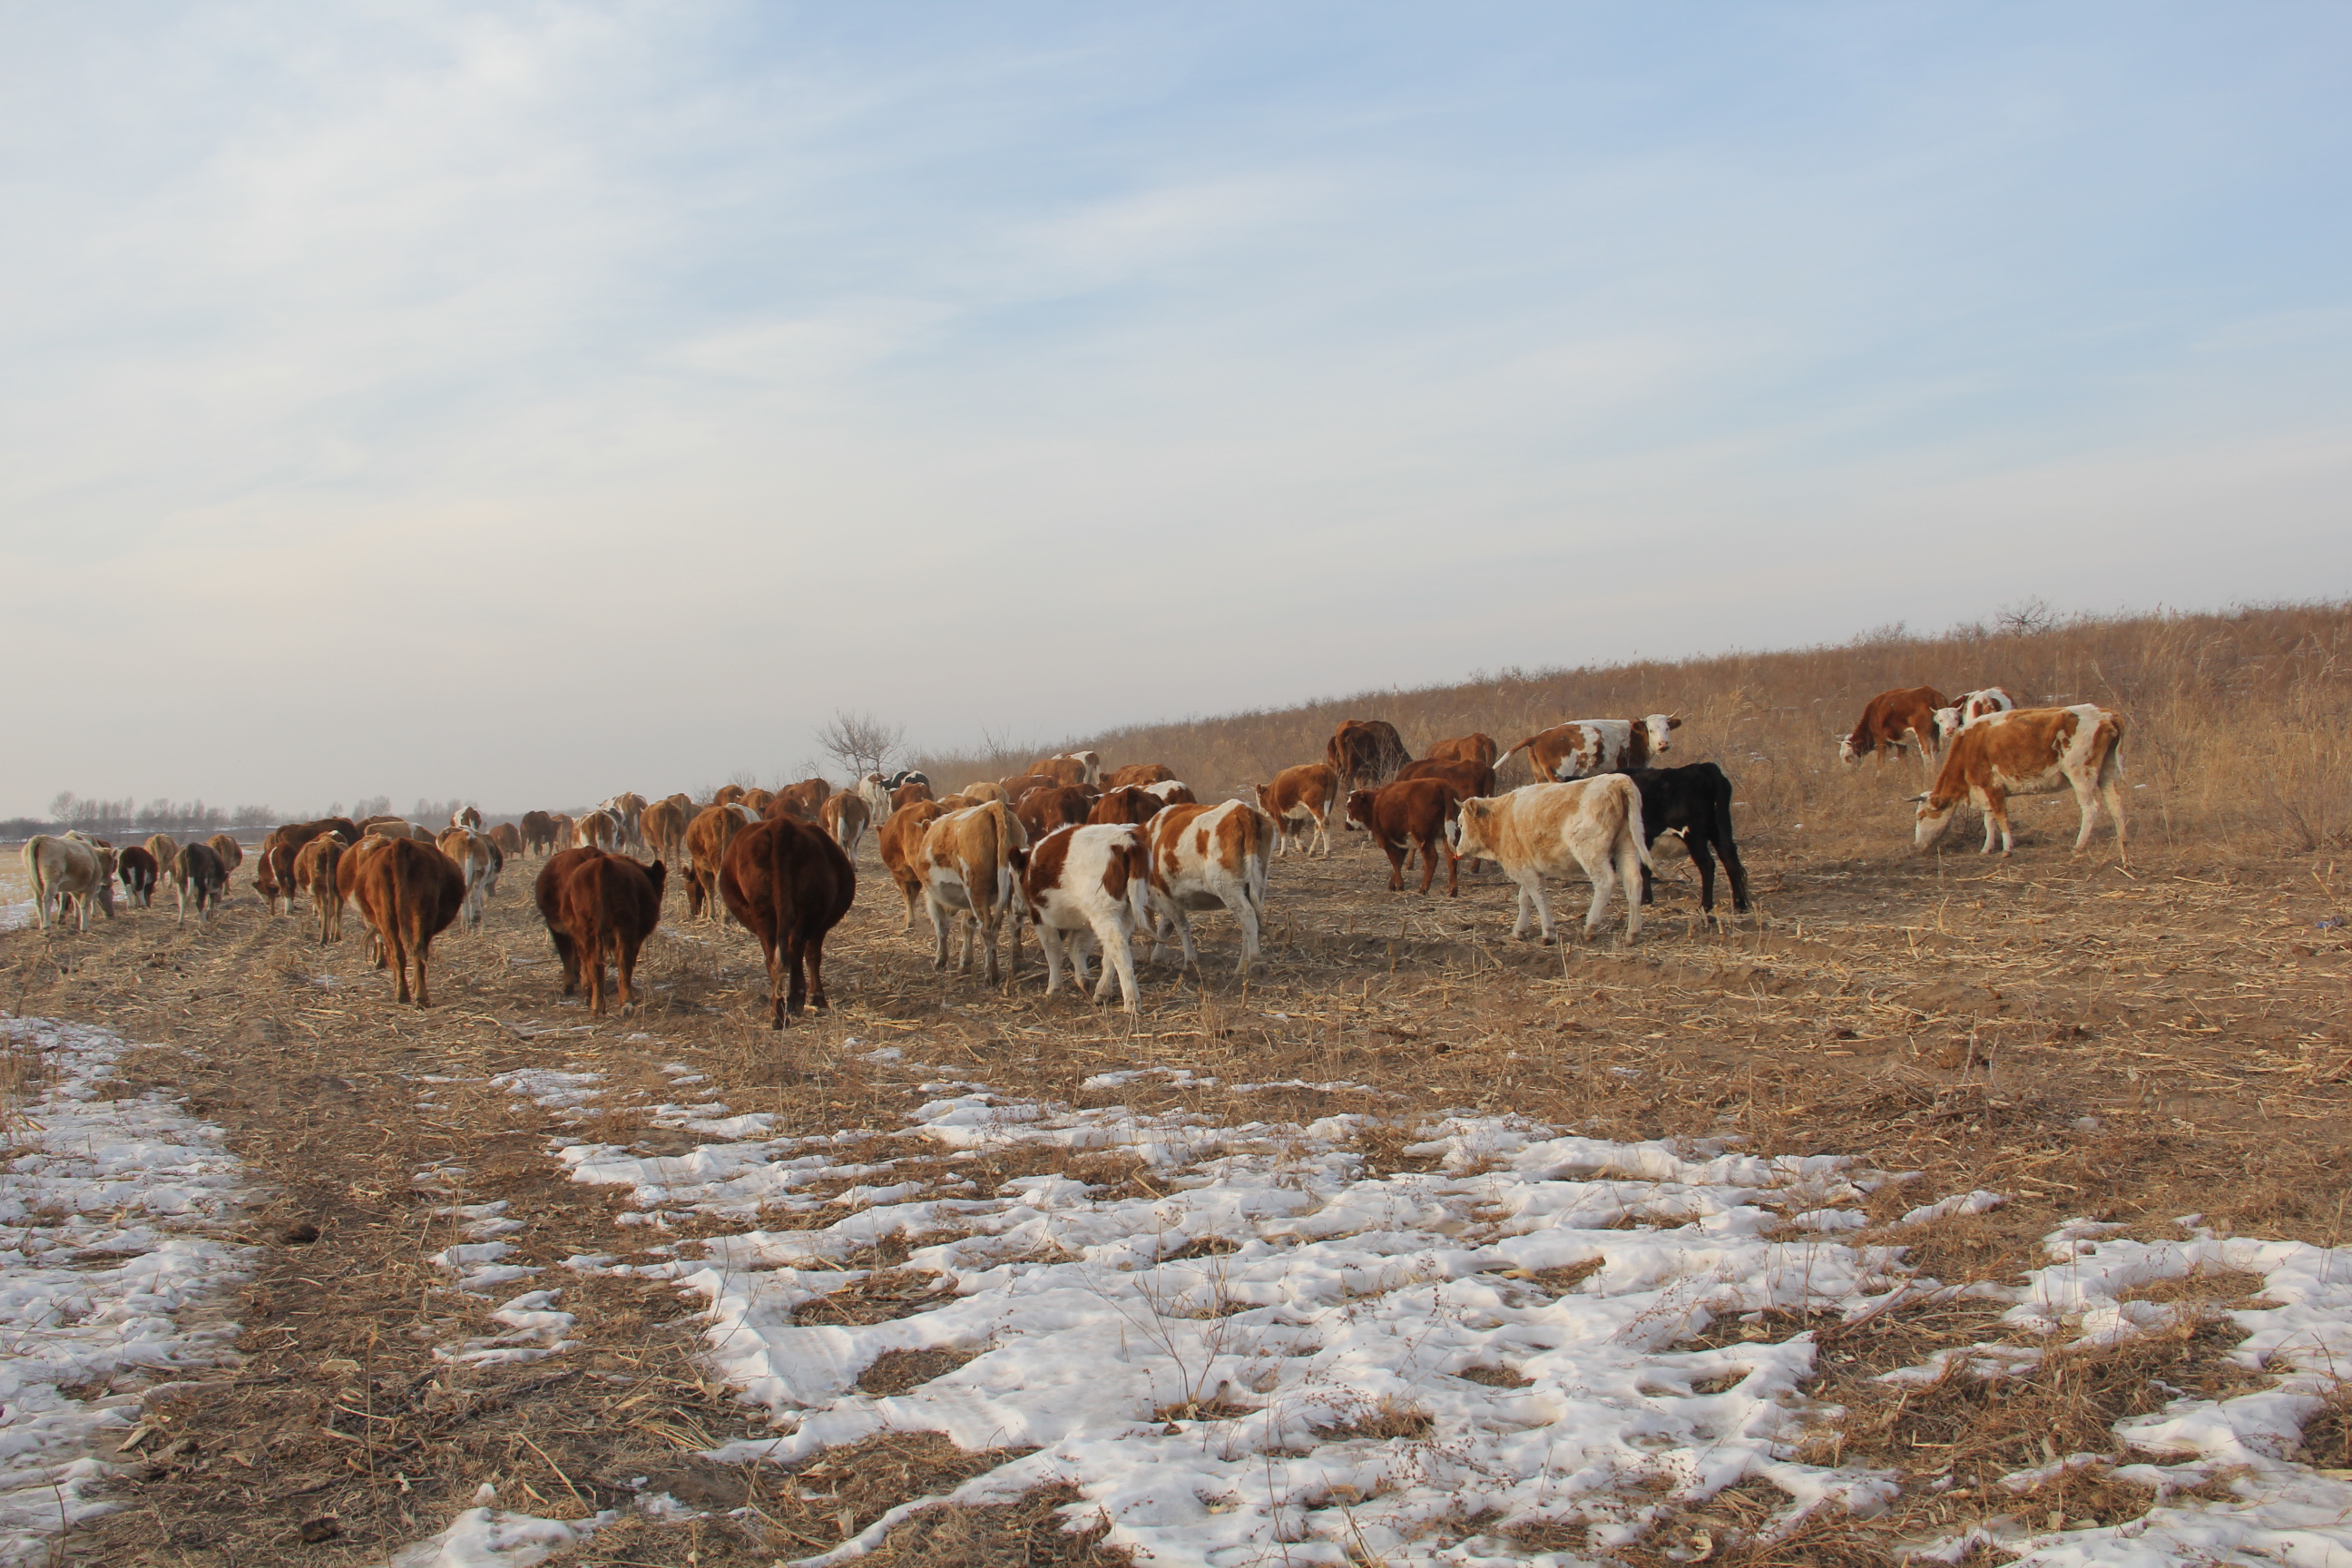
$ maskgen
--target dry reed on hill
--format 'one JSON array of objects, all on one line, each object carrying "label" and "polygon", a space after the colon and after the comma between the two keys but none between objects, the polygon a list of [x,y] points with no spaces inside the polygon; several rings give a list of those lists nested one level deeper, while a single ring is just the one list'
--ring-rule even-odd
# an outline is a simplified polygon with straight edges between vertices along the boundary
[{"label": "dry reed on hill", "polygon": [[[1387,718],[1417,753],[1440,738],[1482,731],[1507,746],[1562,720],[1675,711],[1685,718],[1672,761],[1717,760],[1736,780],[1752,821],[1838,837],[1860,832],[1883,841],[1889,807],[1880,779],[1907,793],[1920,787],[1913,765],[1864,763],[1863,787],[1835,764],[1836,743],[1874,692],[1928,682],[1948,692],[2001,685],[2023,706],[2094,701],[2123,710],[2131,725],[2124,753],[2134,833],[2167,840],[2226,838],[2235,848],[2316,853],[2352,845],[2352,601],[2241,609],[2231,613],[2084,616],[2048,626],[1967,626],[1933,637],[1877,631],[1842,646],[1557,670],[1507,670],[1451,685],[1356,695],[1208,719],[1135,725],[1052,744],[992,745],[974,753],[926,755],[919,764],[948,787],[1004,773],[1045,751],[1091,745],[1110,763],[1163,761],[1210,798],[1300,762],[1320,760],[1328,736],[1346,718]],[[1522,763],[1503,782],[1525,782]]]}]

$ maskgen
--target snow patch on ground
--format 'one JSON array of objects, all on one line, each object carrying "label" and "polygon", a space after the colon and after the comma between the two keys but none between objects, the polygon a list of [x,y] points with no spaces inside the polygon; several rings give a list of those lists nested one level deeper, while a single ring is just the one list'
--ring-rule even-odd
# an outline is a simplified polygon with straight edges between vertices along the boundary
[{"label": "snow patch on ground", "polygon": [[6,1156],[0,1176],[0,1563],[47,1561],[47,1542],[67,1524],[109,1510],[96,1496],[114,1470],[112,1449],[136,1423],[143,1385],[227,1358],[236,1326],[196,1312],[246,1271],[252,1250],[225,1238],[246,1197],[239,1163],[223,1148],[221,1129],[196,1120],[158,1092],[128,1093],[116,1065],[131,1047],[102,1030],[43,1019],[0,1019],[0,1040],[48,1086],[37,1097],[5,1108]]},{"label": "snow patch on ground", "polygon": [[35,900],[26,900],[0,903],[0,932],[16,931],[36,923],[37,919],[37,908]]}]

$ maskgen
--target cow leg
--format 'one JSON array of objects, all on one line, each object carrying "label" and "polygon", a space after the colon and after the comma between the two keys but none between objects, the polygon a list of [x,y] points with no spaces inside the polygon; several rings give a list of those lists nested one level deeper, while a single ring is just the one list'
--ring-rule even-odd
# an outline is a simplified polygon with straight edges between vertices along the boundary
[{"label": "cow leg", "polygon": [[1633,898],[1633,890],[1642,864],[1642,849],[1630,827],[1621,829],[1615,845],[1616,865],[1616,882],[1626,892],[1628,904],[1626,942],[1630,944],[1639,936],[1643,921],[1643,912],[1639,901]]},{"label": "cow leg", "polygon": [[635,1010],[634,989],[634,968],[638,953],[638,943],[624,935],[617,938],[616,967],[622,1017],[632,1016]]},{"label": "cow leg", "polygon": [[407,974],[406,955],[396,929],[388,933],[381,930],[376,932],[376,941],[379,952],[379,967],[390,967],[395,974],[396,1001],[404,1005],[412,1001]]},{"label": "cow leg", "polygon": [[2074,853],[2080,854],[2087,845],[2094,832],[2099,816],[2095,784],[2089,778],[2078,778],[2071,782],[2078,803],[2079,828]]},{"label": "cow leg", "polygon": [[1003,913],[1001,909],[992,908],[984,917],[977,905],[973,911],[973,926],[979,933],[985,949],[984,979],[992,985],[1002,984],[1003,976],[998,952]]},{"label": "cow leg", "polygon": [[[1715,868],[1714,858],[1704,837],[1695,831],[1686,830],[1684,835],[1685,846],[1701,878],[1701,912],[1712,921],[1715,904]],[[1652,901],[1647,896],[1651,879],[1645,867],[1642,879],[1644,894],[1643,901],[1645,905]]]},{"label": "cow leg", "polygon": [[1403,865],[1402,847],[1382,838],[1381,846],[1391,865],[1391,874],[1388,889],[1393,892],[1400,892],[1403,890],[1402,868]]},{"label": "cow leg", "polygon": [[2126,849],[2126,820],[2119,783],[2111,773],[2100,786],[2102,795],[2114,820],[2119,859],[2128,860]]},{"label": "cow leg", "polygon": [[[1608,902],[1618,883],[1618,875],[1613,868],[1603,861],[1588,868],[1591,880],[1592,891],[1583,932],[1583,940],[1588,942],[1595,939],[1605,921]],[[1640,917],[1638,898],[1629,898],[1630,920],[1637,924]]]},{"label": "cow leg", "polygon": [[[1070,958],[1076,989],[1086,989],[1089,980],[1088,963],[1094,938],[1094,932],[1090,930],[1066,932],[1066,949]],[[1103,960],[1106,989],[1108,984],[1109,960],[1107,952]]]},{"label": "cow leg", "polygon": [[1241,959],[1236,972],[1245,976],[1260,953],[1260,924],[1257,911],[1245,879],[1238,890],[1239,898],[1225,897],[1225,906],[1235,917],[1242,929]]},{"label": "cow leg", "polygon": [[1721,855],[1730,882],[1734,910],[1739,913],[1748,913],[1751,906],[1748,879],[1734,841],[1727,837],[1713,846]]},{"label": "cow leg", "polygon": [[[1052,996],[1061,986],[1064,963],[1064,933],[1052,925],[1041,922],[1038,929],[1041,948],[1047,971],[1047,980],[1045,995]],[[1078,984],[1083,985],[1083,977]]]},{"label": "cow leg", "polygon": [[[1451,840],[1445,842],[1445,852],[1448,863],[1449,879],[1448,892],[1449,899],[1458,897],[1458,881],[1460,871],[1460,858],[1454,853]],[[1433,856],[1436,852],[1438,839],[1433,838],[1426,852]]]},{"label": "cow leg", "polygon": [[1553,945],[1556,941],[1554,921],[1546,889],[1538,872],[1531,875],[1530,882],[1522,888],[1522,902],[1531,901],[1538,915],[1541,940],[1543,945]]},{"label": "cow leg", "polygon": [[176,920],[174,924],[184,926],[187,901],[187,885],[183,881],[175,883]]},{"label": "cow leg", "polygon": [[1103,951],[1104,973],[1094,993],[1094,999],[1098,1005],[1106,1000],[1115,977],[1119,987],[1125,1010],[1131,1015],[1139,1012],[1138,1000],[1139,992],[1135,975],[1130,939],[1114,921],[1107,920],[1097,924],[1095,930]]},{"label": "cow leg", "polygon": [[1986,839],[1983,852],[1990,854],[1997,829],[2004,858],[2013,853],[2013,840],[2007,812],[2005,792],[1996,787],[1987,789],[1984,795],[1983,806],[1986,822]]},{"label": "cow leg", "polygon": [[415,966],[416,1005],[420,1009],[431,1005],[426,971],[429,953],[430,937],[425,937],[422,942],[409,943],[409,952]]},{"label": "cow leg", "polygon": [[796,935],[790,940],[789,970],[784,1005],[786,1016],[797,1016],[804,1012],[808,1001],[809,990],[806,969],[808,953],[806,942]]},{"label": "cow leg", "polygon": [[824,949],[826,932],[820,930],[807,939],[803,947],[808,973],[808,1005],[817,1009],[829,1011],[830,1005],[823,976]]}]

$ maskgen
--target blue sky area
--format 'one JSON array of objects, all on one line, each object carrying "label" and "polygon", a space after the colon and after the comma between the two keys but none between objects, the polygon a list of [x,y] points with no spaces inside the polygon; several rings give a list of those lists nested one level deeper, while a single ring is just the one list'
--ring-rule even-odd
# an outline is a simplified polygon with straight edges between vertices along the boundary
[{"label": "blue sky area", "polygon": [[2070,610],[2342,595],[2352,583],[2352,204],[2344,200],[2352,12],[2339,5],[304,5],[0,6],[0,549],[13,652],[0,712],[21,744],[0,758],[0,814],[36,810],[58,790],[278,804],[463,794],[502,810],[792,770],[835,707],[874,709],[940,746],[1455,678],[1471,670],[1835,640],[1895,619],[1937,628],[2034,594]]}]

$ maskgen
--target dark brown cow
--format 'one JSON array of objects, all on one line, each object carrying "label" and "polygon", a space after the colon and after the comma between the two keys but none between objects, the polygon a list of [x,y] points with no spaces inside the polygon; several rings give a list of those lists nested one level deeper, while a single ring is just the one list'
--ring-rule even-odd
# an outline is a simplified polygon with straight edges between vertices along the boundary
[{"label": "dark brown cow", "polygon": [[1030,791],[1017,800],[1013,811],[1034,843],[1060,826],[1087,825],[1096,798],[1093,793],[1081,786],[1064,785]]},{"label": "dark brown cow", "polygon": [[783,1028],[788,1015],[799,1015],[806,1004],[830,1008],[822,972],[824,938],[849,910],[855,896],[856,872],[841,846],[819,828],[792,818],[764,820],[736,836],[729,848],[719,874],[719,891],[729,909],[759,940],[768,964],[772,991],[772,1028]]},{"label": "dark brown cow", "polygon": [[1003,803],[1011,808],[1030,790],[1060,786],[1063,781],[1048,773],[1027,773],[1006,777],[999,782]]},{"label": "dark brown cow", "polygon": [[125,889],[126,901],[131,908],[152,908],[152,893],[159,879],[157,859],[142,846],[127,846],[118,853],[118,875]]},{"label": "dark brown cow", "polygon": [[1394,782],[1399,783],[1425,778],[1441,779],[1452,784],[1461,798],[1489,796],[1495,794],[1495,770],[1492,764],[1470,761],[1423,759],[1407,764],[1400,770]]},{"label": "dark brown cow", "polygon": [[520,837],[523,848],[529,852],[547,855],[562,847],[568,832],[559,837],[558,824],[552,814],[535,810],[524,814],[520,823]]},{"label": "dark brown cow", "polygon": [[1139,825],[1149,821],[1153,816],[1171,803],[1138,786],[1121,786],[1108,790],[1095,802],[1087,819],[1089,825],[1129,824]]},{"label": "dark brown cow", "polygon": [[1163,764],[1154,763],[1129,764],[1111,771],[1102,778],[1102,787],[1105,791],[1130,785],[1144,785],[1176,779],[1179,775]]},{"label": "dark brown cow", "polygon": [[570,942],[574,964],[585,969],[590,1013],[601,1016],[606,1012],[605,961],[609,952],[616,967],[623,1017],[635,1013],[634,970],[642,945],[658,923],[667,867],[657,860],[648,868],[625,857],[593,851],[566,869],[554,889],[559,919]]},{"label": "dark brown cow", "polygon": [[901,931],[913,929],[917,910],[921,905],[921,879],[915,861],[930,824],[948,813],[939,803],[925,797],[893,811],[877,835],[877,847],[886,869],[907,900],[907,918]]},{"label": "dark brown cow", "polygon": [[1870,700],[1855,727],[1841,743],[1838,759],[1844,764],[1858,764],[1863,756],[1876,752],[1883,764],[1889,756],[1901,754],[1907,746],[1916,748],[1923,766],[1933,768],[1938,755],[1936,712],[1948,705],[1944,697],[1932,686],[1885,690]]},{"label": "dark brown cow", "polygon": [[589,858],[607,852],[587,847],[574,847],[559,850],[549,858],[533,883],[533,900],[542,918],[563,971],[562,995],[576,994],[580,981],[580,954],[563,918],[562,900],[563,888],[571,874]]},{"label": "dark brown cow", "polygon": [[1348,803],[1349,817],[1372,834],[1391,863],[1391,891],[1403,890],[1402,866],[1407,845],[1417,847],[1423,860],[1422,894],[1426,895],[1432,886],[1439,847],[1443,844],[1449,865],[1449,896],[1458,896],[1459,864],[1446,838],[1446,825],[1459,815],[1461,797],[1451,784],[1435,777],[1393,783],[1377,791],[1351,791]]},{"label": "dark brown cow", "polygon": [[1339,777],[1343,791],[1379,787],[1392,781],[1398,769],[1413,760],[1392,724],[1383,721],[1348,721],[1342,722],[1327,745],[1326,762]]},{"label": "dark brown cow", "polygon": [[[301,847],[321,833],[333,832],[341,837],[347,846],[356,844],[363,835],[359,825],[348,817],[332,817],[302,823],[284,825],[271,831],[257,852],[261,863],[254,875],[257,890],[261,892],[272,913],[289,913],[294,890],[293,861]],[[286,901],[286,910],[278,908],[280,899]]]},{"label": "dark brown cow", "polygon": [[[1040,759],[1027,765],[1024,774],[1046,776],[1064,785],[1088,786],[1099,774],[1099,757],[1092,752],[1057,755]],[[1093,767],[1089,766],[1087,758],[1093,758]]]},{"label": "dark brown cow", "polygon": [[180,848],[170,874],[175,890],[178,905],[177,923],[184,923],[186,909],[192,896],[198,910],[200,927],[208,923],[208,910],[218,904],[228,873],[218,854],[207,843],[193,842]]},{"label": "dark brown cow", "polygon": [[383,847],[363,855],[345,855],[341,860],[357,865],[352,891],[362,914],[378,936],[384,963],[395,972],[398,1003],[411,1002],[408,971],[413,961],[415,973],[415,1003],[419,1007],[430,1006],[427,965],[432,940],[457,920],[465,894],[464,879],[456,865],[433,846],[412,839],[387,839]]},{"label": "dark brown cow", "polygon": [[502,823],[489,829],[487,835],[502,855],[519,857],[524,853],[524,841],[520,832],[515,825]]}]

